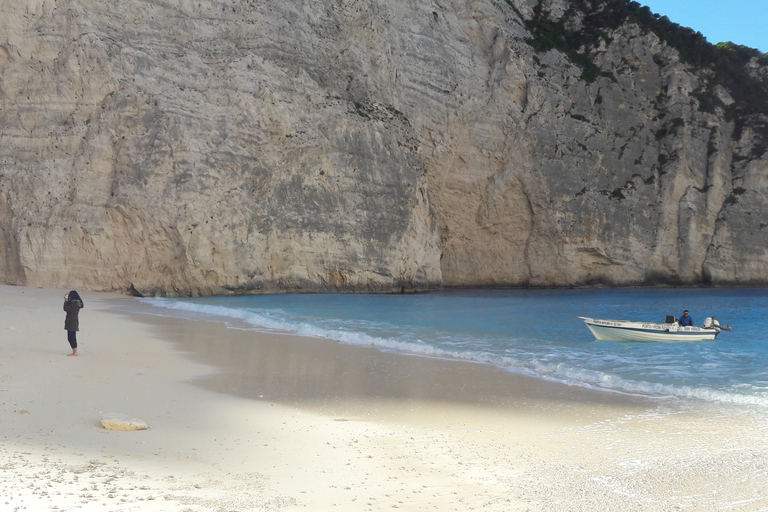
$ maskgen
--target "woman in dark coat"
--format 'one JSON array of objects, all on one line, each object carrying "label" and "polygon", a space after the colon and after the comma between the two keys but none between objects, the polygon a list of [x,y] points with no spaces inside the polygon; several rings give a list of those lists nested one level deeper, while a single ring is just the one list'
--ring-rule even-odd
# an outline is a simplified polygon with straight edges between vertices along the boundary
[{"label": "woman in dark coat", "polygon": [[65,296],[65,300],[63,308],[66,313],[65,328],[68,332],[68,340],[72,349],[72,353],[68,356],[77,356],[77,343],[76,334],[79,329],[79,312],[84,306],[83,302],[77,291],[72,290]]}]

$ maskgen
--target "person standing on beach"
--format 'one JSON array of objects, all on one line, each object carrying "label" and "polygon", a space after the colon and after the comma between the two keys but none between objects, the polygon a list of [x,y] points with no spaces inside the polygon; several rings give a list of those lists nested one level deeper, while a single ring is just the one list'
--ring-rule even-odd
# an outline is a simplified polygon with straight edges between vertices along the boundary
[{"label": "person standing on beach", "polygon": [[65,296],[65,300],[63,308],[66,313],[65,324],[65,329],[68,333],[68,340],[73,352],[67,356],[77,356],[77,340],[76,335],[79,328],[79,311],[85,306],[77,291],[72,290]]}]

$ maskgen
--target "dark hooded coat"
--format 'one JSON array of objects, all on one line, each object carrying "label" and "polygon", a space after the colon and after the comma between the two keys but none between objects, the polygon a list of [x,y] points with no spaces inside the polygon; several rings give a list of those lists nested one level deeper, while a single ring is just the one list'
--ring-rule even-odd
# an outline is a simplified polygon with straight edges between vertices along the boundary
[{"label": "dark hooded coat", "polygon": [[83,302],[78,293],[74,290],[69,293],[69,300],[65,300],[63,308],[66,313],[65,324],[65,330],[70,331],[79,331],[79,312],[84,306]]}]

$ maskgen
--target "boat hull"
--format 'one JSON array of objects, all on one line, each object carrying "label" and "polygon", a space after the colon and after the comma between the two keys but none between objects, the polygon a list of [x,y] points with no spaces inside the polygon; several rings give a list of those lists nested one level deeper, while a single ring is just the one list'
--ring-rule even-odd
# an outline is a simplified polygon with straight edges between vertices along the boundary
[{"label": "boat hull", "polygon": [[719,333],[719,329],[708,329],[700,327],[681,327],[676,324],[655,323],[647,322],[636,322],[620,320],[604,320],[581,317],[597,340],[608,341],[653,342],[689,342],[714,340]]}]

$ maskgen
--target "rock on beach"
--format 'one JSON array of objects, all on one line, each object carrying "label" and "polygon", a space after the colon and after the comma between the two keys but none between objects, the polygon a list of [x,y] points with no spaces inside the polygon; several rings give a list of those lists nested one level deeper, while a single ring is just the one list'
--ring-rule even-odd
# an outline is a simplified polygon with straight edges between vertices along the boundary
[{"label": "rock on beach", "polygon": [[127,415],[118,413],[106,413],[101,420],[102,427],[108,430],[119,431],[131,431],[144,430],[148,429],[148,424],[143,420],[131,417]]}]

